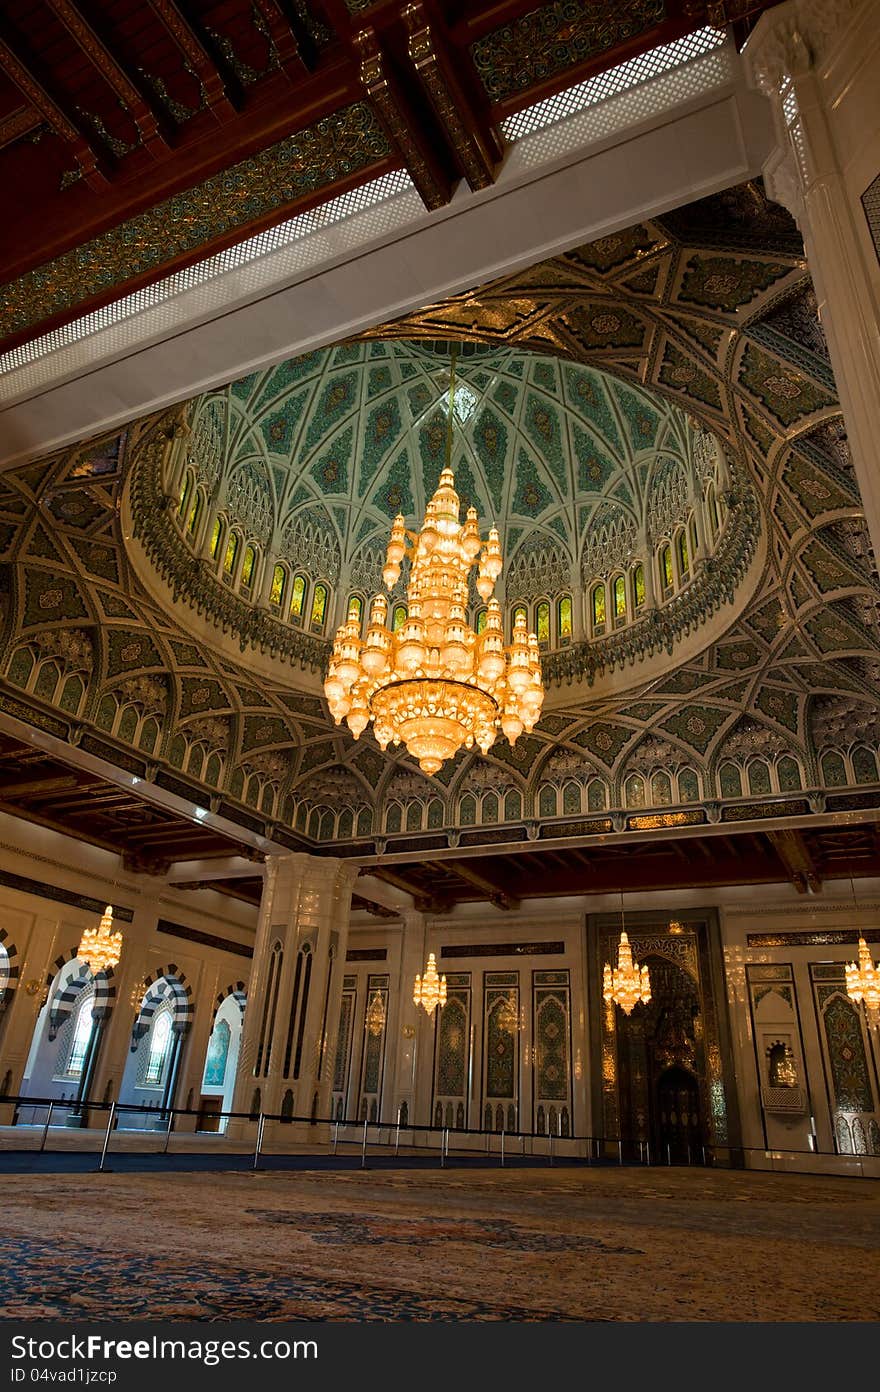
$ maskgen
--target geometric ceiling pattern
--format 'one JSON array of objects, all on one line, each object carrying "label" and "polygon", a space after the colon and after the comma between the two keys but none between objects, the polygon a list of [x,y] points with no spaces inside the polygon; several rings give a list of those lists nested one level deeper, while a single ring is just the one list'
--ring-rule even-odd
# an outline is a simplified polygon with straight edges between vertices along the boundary
[{"label": "geometric ceiling pattern", "polygon": [[878,805],[880,592],[827,354],[797,231],[785,211],[767,202],[759,184],[748,184],[560,256],[374,332],[387,367],[389,339],[463,341],[491,348],[494,362],[514,361],[526,351],[559,359],[599,369],[678,406],[723,439],[733,466],[754,491],[768,551],[764,573],[740,617],[720,620],[700,654],[635,690],[566,704],[565,692],[514,750],[500,740],[487,758],[462,757],[426,781],[407,760],[382,756],[368,732],[358,743],[331,725],[322,700],[249,673],[247,644],[237,661],[210,650],[150,599],[126,557],[118,510],[127,461],[144,443],[172,431],[175,413],[136,424],[125,435],[79,448],[3,477],[0,488],[0,546],[3,619],[0,654],[0,708],[199,801],[288,845],[352,841],[364,855],[377,846],[441,849],[470,840],[486,845],[659,826],[681,826]]}]

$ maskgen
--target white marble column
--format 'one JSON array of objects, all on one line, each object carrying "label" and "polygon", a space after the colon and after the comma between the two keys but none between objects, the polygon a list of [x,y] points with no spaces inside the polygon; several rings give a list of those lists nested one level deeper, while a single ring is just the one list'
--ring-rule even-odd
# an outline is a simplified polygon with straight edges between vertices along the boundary
[{"label": "white marble column", "polygon": [[358,866],[342,859],[296,854],[268,857],[238,1066],[234,1110],[249,1112],[258,1091],[260,1111],[275,1116],[280,1114],[290,1093],[294,1116],[329,1118],[332,1086],[332,1051],[339,1014],[352,889]]},{"label": "white marble column", "polygon": [[771,100],[778,142],[763,171],[768,194],[790,210],[801,230],[838,388],[854,464],[875,553],[880,556],[880,466],[876,450],[880,432],[880,265],[861,198],[880,172],[880,5],[877,0],[790,0],[763,13],[743,52],[750,81]]}]

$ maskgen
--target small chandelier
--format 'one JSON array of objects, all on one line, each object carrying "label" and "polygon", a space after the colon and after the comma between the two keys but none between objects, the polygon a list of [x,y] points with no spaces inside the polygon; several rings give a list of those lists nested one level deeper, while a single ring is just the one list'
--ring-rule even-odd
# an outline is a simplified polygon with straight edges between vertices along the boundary
[{"label": "small chandelier", "polygon": [[[382,594],[372,597],[366,640],[361,640],[359,615],[354,609],[337,631],[324,688],[331,713],[337,725],[345,718],[356,740],[372,720],[379,747],[404,745],[425,774],[433,775],[462,748],[478,746],[485,755],[501,730],[512,746],[523,730],[530,732],[540,715],[544,696],[537,636],[527,631],[525,616],[517,615],[510,645],[504,646],[501,607],[493,592],[503,564],[498,529],[492,526],[486,541],[480,538],[476,508],[469,506],[463,526],[451,465],[452,424],[455,408],[455,358],[452,354],[445,463],[419,533],[407,531],[402,513],[394,518],[382,577],[389,592],[399,580],[401,563],[408,556],[411,568],[407,592],[407,617],[397,632],[387,625],[388,601]],[[476,590],[487,605],[485,627],[479,635],[468,623],[469,574],[477,566]]]},{"label": "small chandelier", "polygon": [[860,936],[858,943],[858,963],[852,962],[845,965],[846,992],[849,997],[855,1004],[864,1003],[869,1020],[873,1024],[880,1024],[880,963],[874,964],[865,938]]},{"label": "small chandelier", "polygon": [[384,1002],[380,993],[377,989],[371,998],[367,1012],[366,1021],[368,1031],[371,1036],[378,1037],[383,1033],[386,1022],[386,1015]]},{"label": "small chandelier", "polygon": [[113,929],[113,911],[111,905],[107,905],[98,926],[85,929],[78,948],[77,957],[89,966],[94,975],[113,968],[120,962],[122,945],[122,932]]},{"label": "small chandelier", "polygon": [[436,966],[435,955],[433,952],[429,954],[427,966],[423,976],[416,974],[413,996],[414,1005],[423,1007],[430,1017],[438,1005],[445,1006],[447,998],[446,976],[438,976]]},{"label": "small chandelier", "polygon": [[646,1005],[651,1001],[650,981],[648,968],[633,961],[632,950],[624,926],[623,897],[621,893],[621,929],[617,968],[612,968],[609,962],[605,964],[603,975],[603,999],[619,1006],[627,1017],[638,1003]]}]

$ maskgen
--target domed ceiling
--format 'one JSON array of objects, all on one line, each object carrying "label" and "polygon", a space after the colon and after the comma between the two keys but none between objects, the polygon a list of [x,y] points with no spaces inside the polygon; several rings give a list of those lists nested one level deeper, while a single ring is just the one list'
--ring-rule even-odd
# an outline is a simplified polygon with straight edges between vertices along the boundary
[{"label": "domed ceiling", "polygon": [[[447,454],[451,355],[457,356],[451,456],[463,509],[475,505],[483,527],[498,525],[506,562],[497,593],[509,603],[573,598],[573,618],[564,629],[545,615],[544,649],[588,638],[603,640],[588,669],[617,664],[616,690],[645,678],[634,666],[631,634],[626,637],[628,664],[620,663],[620,628],[636,623],[641,657],[660,652],[664,669],[681,656],[675,640],[698,631],[721,589],[734,590],[756,551],[760,530],[754,496],[741,484],[737,498],[720,441],[673,403],[591,368],[514,348],[482,349],[474,344],[374,342],[323,350],[247,377],[192,403],[190,435],[163,462],[163,487],[178,498],[176,528],[200,559],[199,592],[213,579],[216,589],[215,642],[228,649],[241,625],[227,603],[230,592],[270,613],[281,627],[275,641],[284,655],[304,652],[290,625],[326,636],[346,617],[351,594],[369,595],[379,589],[391,518],[400,511],[418,528]],[[182,561],[175,569],[167,558],[175,517],[157,508],[135,457],[132,480],[134,530],[148,551],[168,568],[168,603],[187,590]],[[612,624],[610,589],[603,595],[601,624],[588,620],[586,597],[595,581],[611,579],[616,569],[625,575],[624,597]],[[307,579],[306,594],[293,613],[279,590],[271,605],[271,577],[277,563]],[[655,599],[672,601],[661,636],[654,599],[661,586],[659,551],[685,529],[683,551],[668,562],[673,583]],[[318,581],[329,597],[313,623],[308,599]],[[303,687],[299,666],[273,675]],[[310,664],[323,666],[326,656],[314,643],[306,650]],[[394,595],[405,600],[405,569]],[[710,586],[704,564],[717,556]],[[713,500],[714,522],[707,516],[707,488]],[[240,553],[226,552],[231,533]],[[256,554],[242,567],[245,547]],[[639,565],[638,596],[631,572]],[[532,607],[529,624],[541,627]]]},{"label": "domed ceiling", "polygon": [[[692,652],[677,646],[671,611],[688,627],[687,593],[659,609],[656,640],[673,648],[671,669],[620,695],[583,687],[595,642],[576,642],[545,655],[560,701],[513,750],[500,739],[487,758],[463,756],[425,780],[407,759],[382,756],[368,732],[357,743],[330,722],[323,699],[259,671],[262,654],[273,650],[318,683],[328,638],[284,623],[222,582],[168,515],[176,510],[163,471],[170,456],[190,457],[202,400],[0,478],[0,708],[14,717],[286,846],[385,856],[601,836],[609,847],[647,829],[813,817],[880,807],[880,591],[827,353],[796,227],[750,184],[586,246],[377,331],[375,337],[247,380],[211,397],[225,403],[235,466],[259,479],[272,511],[252,515],[275,535],[277,498],[332,527],[340,569],[385,535],[392,489],[419,508],[442,404],[446,359],[412,340],[471,340],[482,350],[461,364],[462,381],[477,400],[456,431],[464,491],[472,488],[487,519],[504,506],[513,565],[530,529],[577,567],[589,532],[576,508],[621,506],[638,526],[663,454],[683,461],[689,448],[684,412],[722,439],[733,482],[733,512],[751,496],[762,549],[757,580],[725,588],[722,547],[704,565],[723,627],[703,623]],[[131,514],[158,521],[149,550],[152,573],[165,576],[178,604],[159,603],[132,559],[123,502],[128,487]],[[599,485],[557,461],[579,429],[606,477]],[[625,629],[615,661],[638,666],[637,622]],[[480,424],[491,411],[503,466],[494,471]],[[214,641],[218,623],[237,636],[235,648],[223,653]],[[655,420],[653,440],[639,445],[639,418]]]}]

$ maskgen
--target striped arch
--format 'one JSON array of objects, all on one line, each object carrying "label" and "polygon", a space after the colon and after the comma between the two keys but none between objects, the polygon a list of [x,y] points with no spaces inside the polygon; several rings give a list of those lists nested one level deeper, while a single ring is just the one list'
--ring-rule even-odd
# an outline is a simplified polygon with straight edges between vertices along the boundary
[{"label": "striped arch", "polygon": [[172,1019],[172,1028],[176,1034],[183,1034],[191,1027],[194,1011],[191,989],[181,971],[172,963],[166,967],[158,969],[156,973],[145,978],[146,989],[132,1032],[132,1051],[136,1050],[140,1041],[148,1032],[157,1009],[168,1001],[173,1002]]},{"label": "striped arch", "polygon": [[230,985],[217,996],[212,1016],[212,1028],[218,1012],[225,1001],[230,995],[235,998],[243,1017],[247,1001],[247,989],[244,982],[239,981]]},{"label": "striped arch", "polygon": [[0,1003],[5,998],[7,991],[11,994],[16,988],[18,981],[19,974],[18,953],[15,944],[10,941],[8,935],[4,929],[0,928],[0,945],[5,950],[0,957]]},{"label": "striped arch", "polygon": [[[109,1019],[115,1002],[117,988],[113,982],[113,968],[100,972],[93,979],[89,966],[83,962],[79,975],[71,980],[53,1002],[49,1018],[49,1039],[54,1039],[70,1014],[77,996],[83,985],[94,980],[95,994],[92,1016],[95,1021]],[[48,992],[61,969],[78,957],[78,945],[56,958],[46,978],[46,987]]]}]

